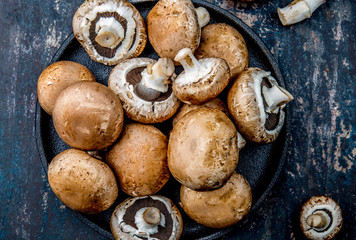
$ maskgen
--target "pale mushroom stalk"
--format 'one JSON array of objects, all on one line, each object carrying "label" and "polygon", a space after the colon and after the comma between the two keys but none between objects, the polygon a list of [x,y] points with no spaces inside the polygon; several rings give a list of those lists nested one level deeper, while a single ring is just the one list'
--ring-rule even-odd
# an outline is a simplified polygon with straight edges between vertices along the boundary
[{"label": "pale mushroom stalk", "polygon": [[281,87],[277,85],[274,85],[270,88],[264,86],[262,89],[262,94],[265,101],[267,105],[266,112],[269,113],[275,113],[278,108],[283,105],[294,99],[293,97],[288,91]]},{"label": "pale mushroom stalk", "polygon": [[186,74],[191,74],[200,72],[201,70],[205,70],[206,68],[203,64],[199,63],[199,62],[194,56],[191,49],[187,48],[184,48],[179,51],[174,60],[180,62],[183,67]]},{"label": "pale mushroom stalk", "polygon": [[316,211],[307,217],[306,221],[308,225],[312,228],[319,230],[323,230],[329,226],[331,221],[329,214],[323,210],[320,210]]},{"label": "pale mushroom stalk", "polygon": [[146,235],[146,233],[151,234],[157,233],[159,230],[158,231],[158,226],[166,227],[165,226],[165,218],[164,216],[158,208],[154,207],[144,207],[137,211],[136,215],[135,216],[135,223],[137,226],[139,230],[139,232],[145,232],[145,233],[141,235]]},{"label": "pale mushroom stalk", "polygon": [[326,2],[326,0],[294,0],[294,1],[290,3],[290,4],[283,8],[278,8],[277,10],[280,20],[281,21],[283,25],[291,25],[299,22],[307,18],[310,18],[313,12],[320,6]]},{"label": "pale mushroom stalk", "polygon": [[195,9],[196,12],[198,17],[198,21],[200,28],[204,27],[205,26],[209,23],[210,19],[210,15],[208,11],[204,8],[203,7],[199,7]]},{"label": "pale mushroom stalk", "polygon": [[110,18],[104,18],[100,19],[96,25],[96,31],[97,35],[95,39],[96,42],[103,47],[114,49],[124,38],[124,29],[120,23],[115,20],[116,19],[112,17]]},{"label": "pale mushroom stalk", "polygon": [[136,94],[143,99],[148,101],[152,101],[156,99],[163,93],[168,91],[168,87],[169,79],[175,71],[173,60],[166,58],[160,58],[157,63],[148,65],[146,69],[141,72],[142,79],[140,83],[136,85]]}]

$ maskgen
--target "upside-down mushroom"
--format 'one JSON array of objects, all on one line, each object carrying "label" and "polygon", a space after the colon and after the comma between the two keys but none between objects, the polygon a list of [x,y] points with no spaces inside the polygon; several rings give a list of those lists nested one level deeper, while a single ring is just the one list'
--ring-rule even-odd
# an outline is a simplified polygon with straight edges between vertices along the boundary
[{"label": "upside-down mushroom", "polygon": [[237,126],[240,133],[246,138],[251,141],[259,143],[269,143],[274,141],[283,127],[285,116],[284,108],[289,101],[293,100],[293,96],[286,90],[280,86],[270,73],[258,68],[249,68],[238,75],[228,94],[228,108]]},{"label": "upside-down mushroom", "polygon": [[143,123],[155,123],[164,121],[173,116],[179,107],[180,103],[173,91],[170,83],[175,76],[174,71],[174,65],[171,59],[166,58],[162,58],[157,61],[149,58],[135,58],[131,59],[127,59],[116,66],[112,71],[109,77],[108,85],[118,96],[122,102],[126,115],[133,120]]},{"label": "upside-down mushroom", "polygon": [[145,24],[143,19],[138,11],[131,3],[126,0],[86,0],[77,10],[73,18],[73,31],[75,36],[93,60],[108,65],[115,65],[121,61],[128,58],[136,57],[141,54],[146,44],[147,37]]},{"label": "upside-down mushroom", "polygon": [[201,104],[210,100],[218,96],[229,83],[230,75],[229,67],[226,61],[220,58],[205,58],[198,60],[195,58],[190,48],[184,48],[178,52],[174,60],[180,62],[184,69],[173,82],[173,90],[178,99],[185,103],[192,104]]}]

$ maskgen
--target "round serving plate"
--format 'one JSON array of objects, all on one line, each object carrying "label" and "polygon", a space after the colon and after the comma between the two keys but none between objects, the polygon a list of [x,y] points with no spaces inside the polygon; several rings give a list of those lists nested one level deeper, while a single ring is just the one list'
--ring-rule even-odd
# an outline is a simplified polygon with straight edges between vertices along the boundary
[{"label": "round serving plate", "polygon": [[[270,144],[264,145],[260,145],[250,142],[247,143],[245,148],[240,151],[240,156],[238,165],[236,171],[244,176],[251,186],[253,197],[253,204],[250,213],[258,208],[269,192],[274,184],[282,168],[284,162],[288,144],[290,119],[290,111],[288,105],[285,109],[286,113],[285,125],[276,141]],[[248,26],[235,16],[224,10],[216,6],[206,2],[198,0],[193,0],[194,5],[204,7],[209,11],[211,18],[210,23],[225,23],[235,27],[243,36],[248,46],[250,67],[258,67],[271,72],[281,86],[286,87],[283,78],[276,62],[266,46],[258,36]],[[59,137],[54,128],[52,118],[37,103],[36,114],[36,140],[41,162],[47,173],[49,162],[59,153],[70,147],[63,142]],[[173,200],[181,212],[183,217],[184,227],[181,239],[214,239],[226,233],[234,228],[243,227],[242,223],[223,229],[216,229],[208,228],[196,223],[187,216],[179,205],[179,193],[180,185],[172,176],[168,182],[157,194],[166,196]],[[82,64],[91,70],[98,82],[107,86],[108,78],[113,67],[104,65],[93,61],[90,58],[75,38],[72,33],[61,46],[51,60],[50,64],[60,60],[71,60]],[[110,229],[110,217],[115,207],[129,196],[120,191],[118,198],[111,208],[99,214],[91,215],[85,214],[75,211],[72,212],[86,224],[101,234],[109,238],[113,239]],[[145,19],[156,2],[152,0],[131,1]],[[140,57],[150,57],[158,60],[158,57],[151,46],[149,42]],[[167,121],[156,126],[166,133],[171,126],[171,122]],[[226,91],[219,97],[225,101],[226,99]],[[177,68],[177,72],[181,71],[181,68]]]}]

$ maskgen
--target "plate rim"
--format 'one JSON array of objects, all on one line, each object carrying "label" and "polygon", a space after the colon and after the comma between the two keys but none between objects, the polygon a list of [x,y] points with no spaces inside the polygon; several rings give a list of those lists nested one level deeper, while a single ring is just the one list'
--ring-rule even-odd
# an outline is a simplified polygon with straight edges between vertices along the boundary
[{"label": "plate rim", "polygon": [[[254,204],[248,214],[244,217],[243,221],[229,227],[221,229],[217,229],[217,232],[197,239],[202,240],[208,240],[215,239],[224,235],[231,231],[235,228],[239,228],[248,220],[250,215],[256,211],[260,206],[262,202],[266,200],[272,189],[278,179],[283,168],[286,160],[287,151],[291,141],[290,134],[291,121],[291,111],[290,106],[288,103],[284,109],[285,113],[285,120],[283,128],[285,132],[285,138],[283,150],[280,155],[278,167],[268,185],[258,199]],[[283,76],[276,60],[266,45],[254,30],[235,15],[217,5],[201,0],[192,0],[193,4],[197,4],[203,7],[210,8],[222,14],[234,22],[256,41],[257,45],[259,45],[263,51],[264,56],[267,58],[275,72],[276,78],[280,85],[285,88],[286,86]],[[48,163],[46,158],[42,138],[41,121],[43,113],[45,114],[40,105],[37,96],[37,100],[35,112],[35,130],[36,146],[40,161],[48,180]],[[71,209],[67,207],[77,218],[98,233],[110,239],[114,239],[112,234],[87,218],[79,212]],[[48,66],[55,62],[63,53],[71,42],[77,40],[75,39],[73,32],[68,35],[55,52],[47,65]],[[158,1],[156,0],[133,0],[129,1],[132,5],[143,3],[153,3]]]}]

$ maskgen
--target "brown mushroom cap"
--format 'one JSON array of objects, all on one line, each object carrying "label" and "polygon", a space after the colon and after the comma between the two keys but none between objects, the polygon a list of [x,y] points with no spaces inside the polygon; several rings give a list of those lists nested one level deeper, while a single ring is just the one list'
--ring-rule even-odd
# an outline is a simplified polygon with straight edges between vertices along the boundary
[{"label": "brown mushroom cap", "polygon": [[239,150],[237,145],[238,139],[238,135],[235,126],[227,116],[221,110],[202,107],[188,113],[174,126],[169,138],[168,149],[168,167],[173,176],[182,184],[194,190],[206,190],[218,188],[223,185],[235,170],[238,162]]},{"label": "brown mushroom cap", "polygon": [[48,167],[48,177],[49,183],[53,191],[61,201],[71,209],[90,214],[95,214],[103,211],[109,208],[115,201],[118,195],[118,188],[114,174],[109,167],[105,163],[90,156],[83,151],[75,149],[68,149],[56,156],[51,162]]},{"label": "brown mushroom cap", "polygon": [[119,139],[111,148],[108,152],[106,157],[106,161],[110,167],[114,170],[119,181],[121,187],[124,192],[132,196],[142,196],[154,194],[162,188],[168,180],[170,176],[167,164],[167,138],[163,133],[153,126],[134,123],[132,123],[125,126],[122,134]]},{"label": "brown mushroom cap", "polygon": [[179,51],[175,58],[175,60],[180,62],[183,65],[184,69],[173,82],[172,87],[174,92],[178,99],[185,103],[192,104],[201,104],[217,97],[224,89],[228,85],[230,78],[230,74],[229,67],[225,60],[218,58],[205,58],[198,61],[193,55],[190,49],[186,48]]},{"label": "brown mushroom cap", "polygon": [[182,0],[178,1],[168,0],[159,0],[147,16],[147,27],[149,40],[154,49],[160,57],[166,57],[172,59],[175,57],[179,50],[185,48],[189,48],[194,52],[196,48],[198,48],[200,40],[201,32],[199,24],[198,17],[193,4],[190,0]]},{"label": "brown mushroom cap", "polygon": [[115,1],[107,0],[86,0],[77,10],[73,18],[73,31],[75,36],[93,60],[108,65],[115,65],[125,59],[139,56],[145,47],[147,39],[145,23],[139,12],[131,3],[126,0],[119,0]]},{"label": "brown mushroom cap", "polygon": [[[281,88],[273,77],[267,72],[258,68],[248,68],[238,75],[228,93],[228,108],[237,126],[239,131],[245,138],[258,143],[268,143],[272,142],[277,138],[279,133],[283,126],[285,117],[284,107],[287,102],[293,99],[292,95],[284,89]],[[267,100],[276,100],[276,104],[274,109],[270,109]],[[269,95],[265,94],[265,91],[274,90],[275,89],[279,90],[277,94],[273,93]]]},{"label": "brown mushroom cap", "polygon": [[[178,240],[183,230],[183,221],[180,213],[178,209],[171,200],[163,196],[153,195],[152,196],[129,198],[116,207],[111,217],[110,226],[115,239],[117,240],[142,239],[157,239]],[[152,221],[154,222],[158,222],[158,224],[147,224],[147,218],[143,215],[148,209],[157,209],[160,213],[160,217],[158,221]]]},{"label": "brown mushroom cap", "polygon": [[328,197],[322,196],[314,196],[305,203],[304,204],[301,210],[300,217],[300,226],[302,230],[306,237],[313,240],[328,240],[333,238],[340,230],[343,224],[342,213],[340,206],[332,199]]},{"label": "brown mushroom cap", "polygon": [[59,61],[52,64],[42,71],[38,79],[37,88],[38,100],[42,108],[51,116],[53,110],[55,101],[61,91],[70,85],[76,82],[81,81],[96,81],[93,75],[88,68],[78,63],[70,61]]},{"label": "brown mushroom cap", "polygon": [[209,101],[205,103],[199,105],[183,104],[179,110],[174,116],[172,124],[173,126],[184,116],[191,111],[201,107],[206,107],[219,109],[227,115],[229,114],[227,106],[224,103],[224,102],[217,98],[214,99]]},{"label": "brown mushroom cap", "polygon": [[196,58],[198,59],[215,57],[224,59],[228,63],[232,77],[236,76],[246,68],[248,67],[249,60],[248,57],[248,51],[245,40],[242,36],[236,29],[231,26],[224,23],[216,23],[205,26],[202,30],[201,35],[201,41],[199,46],[195,53]]},{"label": "brown mushroom cap", "polygon": [[53,110],[53,121],[55,129],[62,140],[72,147],[84,150],[100,150],[109,146],[117,139],[121,132],[124,119],[124,115],[121,103],[115,93],[105,86],[96,82],[81,81],[71,85],[62,91],[58,97]]},{"label": "brown mushroom cap", "polygon": [[[126,115],[131,119],[143,123],[153,123],[162,122],[168,119],[174,115],[180,106],[180,102],[174,94],[170,84],[167,92],[161,94],[158,99],[150,101],[143,99],[136,93],[135,88],[140,82],[142,78],[141,74],[148,65],[156,63],[158,61],[148,58],[131,58],[133,59],[128,59],[115,66],[110,75],[108,82],[108,87],[115,92],[122,102]],[[174,79],[175,75],[170,78]]]},{"label": "brown mushroom cap", "polygon": [[188,216],[197,222],[205,226],[213,228],[223,228],[237,223],[249,212],[252,202],[252,194],[250,186],[244,177],[237,173],[233,173],[233,174],[223,187],[212,191],[194,191],[182,185],[180,192],[181,205]]}]

